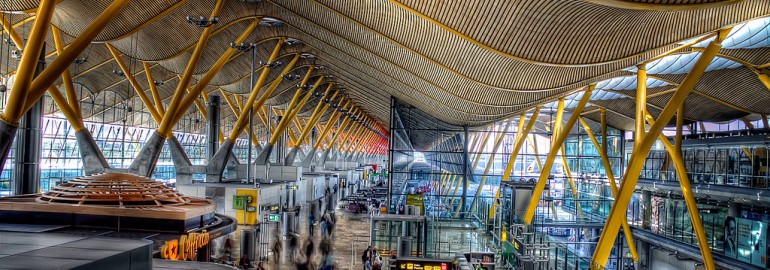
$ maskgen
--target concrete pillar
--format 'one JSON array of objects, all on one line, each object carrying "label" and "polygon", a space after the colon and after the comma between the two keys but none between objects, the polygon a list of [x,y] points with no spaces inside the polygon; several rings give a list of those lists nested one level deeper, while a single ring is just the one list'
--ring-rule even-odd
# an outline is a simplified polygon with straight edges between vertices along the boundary
[{"label": "concrete pillar", "polygon": [[207,105],[207,134],[206,157],[208,161],[214,156],[218,149],[219,145],[219,140],[218,142],[220,124],[219,120],[220,108],[220,97],[216,95],[209,95],[209,102]]},{"label": "concrete pillar", "polygon": [[642,228],[646,230],[650,230],[651,226],[651,222],[652,208],[651,200],[652,196],[651,191],[643,190],[642,193],[642,203],[643,207],[642,212],[643,210],[642,217],[643,217]]},{"label": "concrete pillar", "polygon": [[729,202],[728,205],[728,215],[731,216],[736,217],[740,217],[741,215],[741,209],[739,204],[734,202]]},{"label": "concrete pillar", "polygon": [[[42,141],[42,131],[41,131],[43,111],[43,97],[33,105],[33,107],[20,119],[16,141],[14,178],[14,194],[17,195],[38,193],[40,188],[40,180],[41,176],[40,167],[40,161]],[[40,54],[35,73],[35,78],[39,75],[45,67],[45,49],[42,49]]]},{"label": "concrete pillar", "polygon": [[650,251],[651,245],[648,243],[644,241],[635,241],[638,243],[637,248],[638,255],[639,261],[638,270],[644,270],[649,269]]}]

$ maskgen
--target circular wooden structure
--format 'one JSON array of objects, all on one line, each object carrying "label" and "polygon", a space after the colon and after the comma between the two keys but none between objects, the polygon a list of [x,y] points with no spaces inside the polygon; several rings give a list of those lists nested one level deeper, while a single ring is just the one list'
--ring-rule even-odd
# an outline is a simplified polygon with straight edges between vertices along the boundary
[{"label": "circular wooden structure", "polygon": [[106,173],[97,175],[81,177],[61,184],[52,188],[35,200],[39,202],[59,204],[111,206],[123,208],[138,208],[172,206],[179,206],[189,204],[192,200],[160,182],[142,176],[120,173]]}]

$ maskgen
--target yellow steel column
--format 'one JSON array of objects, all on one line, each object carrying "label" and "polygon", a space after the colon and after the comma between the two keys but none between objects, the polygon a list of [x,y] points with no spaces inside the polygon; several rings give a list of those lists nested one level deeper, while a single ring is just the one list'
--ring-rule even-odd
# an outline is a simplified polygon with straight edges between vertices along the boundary
[{"label": "yellow steel column", "polygon": [[165,114],[165,110],[160,96],[151,73],[150,67],[148,63],[146,62],[142,62],[145,73],[151,92],[151,94],[155,103],[156,108],[159,114],[162,116]]},{"label": "yellow steel column", "polygon": [[[508,181],[516,160],[519,152],[524,142],[535,123],[539,114],[540,107],[536,107],[528,123],[524,126],[525,115],[523,113],[521,116],[518,125],[517,134],[517,138],[515,142],[502,176],[501,179],[501,183]],[[490,218],[494,217],[494,210],[497,205],[501,192],[499,185],[496,193],[495,198],[489,212],[489,216]]]},{"label": "yellow steel column", "polygon": [[75,132],[81,131],[84,127],[83,123],[82,118],[78,118],[78,117],[72,108],[68,104],[66,99],[59,91],[55,86],[50,86],[49,93],[54,101],[68,120],[70,124]]},{"label": "yellow steel column", "polygon": [[441,168],[439,176],[439,181],[435,181],[433,185],[433,188],[432,193],[437,191],[440,195],[441,191],[445,188],[447,177],[448,179],[447,171]]},{"label": "yellow steel column", "polygon": [[160,125],[163,117],[160,114],[155,108],[152,101],[149,98],[136,80],[133,73],[128,68],[116,49],[108,43],[104,43],[109,51],[112,55],[118,65],[125,75],[128,80],[156,123]]},{"label": "yellow steel column", "polygon": [[363,152],[363,150],[372,144],[374,139],[377,135],[373,132],[368,132],[368,134],[364,137],[365,139],[360,141],[355,147],[355,149],[351,152],[353,152],[357,154]]},{"label": "yellow steel column", "polygon": [[595,269],[603,268],[609,256],[618,231],[620,227],[621,221],[625,219],[626,212],[630,198],[634,190],[647,155],[655,140],[655,136],[661,132],[663,128],[670,120],[684,101],[721,47],[721,42],[730,30],[728,29],[722,29],[715,38],[706,48],[701,55],[660,114],[658,118],[647,133],[656,134],[652,136],[645,136],[645,138],[633,152],[627,166],[627,169],[619,189],[618,200],[613,204],[599,240],[593,255],[591,267]]},{"label": "yellow steel column", "polygon": [[[341,114],[339,111],[335,110],[330,118],[325,125],[320,135],[313,146],[313,149],[317,149],[322,146],[323,142],[325,141],[327,136],[333,127],[335,123]],[[351,100],[347,100],[347,102],[340,107],[344,110],[347,109],[350,104],[351,104]],[[339,104],[342,104],[343,100],[342,98],[339,102]],[[340,130],[342,127],[340,125]]]},{"label": "yellow steel column", "polygon": [[[485,183],[490,169],[496,155],[496,153],[510,127],[510,120],[508,120],[502,132],[499,136],[495,141],[492,152],[486,164],[484,172],[478,186],[470,207],[471,211],[475,207],[480,196],[481,191]],[[520,120],[519,126],[523,126],[522,125],[523,116]],[[516,131],[520,134],[520,130]]]},{"label": "yellow steel column", "polygon": [[[213,30],[214,26],[209,26],[204,28],[182,74],[173,95],[167,111],[157,131],[158,134],[165,138],[171,136],[171,129],[175,122],[176,114],[181,111],[185,111],[188,106],[182,106],[183,100],[193,74],[198,64],[199,59],[202,54],[210,35]],[[212,11],[210,17],[216,17],[219,13],[223,4],[223,0],[217,0],[216,5]],[[228,48],[222,56],[228,55],[227,59],[234,52],[234,48]],[[217,68],[213,67],[203,76],[205,77],[212,73],[218,72]],[[197,85],[207,86],[208,82],[199,81]],[[188,94],[193,96],[197,99],[198,94]],[[221,58],[214,65],[220,62]],[[199,91],[192,91],[196,93]]]},{"label": "yellow steel column", "polygon": [[[351,148],[354,141],[358,139],[364,129],[362,125],[357,122],[353,121],[352,120],[351,125],[356,124],[355,131],[349,134],[344,134],[342,140],[348,144],[346,145],[341,143],[339,146],[338,151],[343,152],[348,152],[350,148]],[[361,114],[363,118],[363,113],[361,113]]]},{"label": "yellow steel column", "polygon": [[[228,94],[224,90],[220,88],[220,92],[229,106],[234,115],[240,115],[240,110],[235,107],[231,99]],[[261,144],[260,144],[258,139],[255,134],[251,133],[251,140],[252,144],[256,146],[261,147]],[[257,113],[260,117],[259,111],[258,110]],[[221,138],[221,141],[224,141],[224,138]],[[220,132],[220,135],[222,135],[222,132]],[[264,123],[264,118],[263,121]]]},{"label": "yellow steel column", "polygon": [[[47,29],[54,11],[56,3],[56,0],[41,0],[37,10],[37,14],[28,38],[28,42],[24,48],[16,73],[13,87],[9,95],[5,110],[0,118],[4,122],[14,126],[18,126],[18,121],[27,110],[24,106],[31,92],[37,90],[32,88],[34,75],[40,55],[44,45]],[[40,97],[31,100],[33,105]],[[45,85],[44,91],[49,88]]]},{"label": "yellow steel column", "polygon": [[740,119],[745,125],[748,129],[753,129],[755,128],[753,124],[744,116],[745,117],[741,117]]},{"label": "yellow steel column", "polygon": [[[71,74],[67,68],[62,73],[62,82],[65,88],[66,93],[69,105],[76,114],[73,116],[77,116],[82,122],[82,114],[80,108],[80,102],[76,94]],[[59,31],[55,26],[51,28],[57,54],[61,54],[64,50]]]},{"label": "yellow steel column", "polygon": [[[11,23],[11,22],[6,19],[3,15],[2,19],[2,23],[3,27],[5,30],[9,35],[12,41],[20,51],[23,49],[23,40],[18,34],[13,27],[14,27]],[[37,19],[37,17],[34,18]]]},{"label": "yellow steel column", "polygon": [[[29,96],[26,101],[21,103],[24,107],[24,112],[28,111],[35,103],[39,99],[42,97],[49,88],[61,75],[63,71],[69,68],[73,61],[93,40],[110,21],[114,17],[118,14],[129,1],[127,0],[115,0],[84,30],[61,53],[40,73],[38,77],[33,80],[29,89]],[[27,44],[33,44],[31,38]],[[37,17],[43,16],[40,12]],[[11,100],[9,99],[9,105]]]},{"label": "yellow steel column", "polygon": [[[309,89],[301,101],[298,102],[298,99],[302,91],[302,87],[298,88],[293,99],[289,104],[284,114],[275,131],[272,135],[267,145],[274,145],[277,141],[283,131],[287,127],[290,122],[296,115],[300,109],[304,105],[315,90],[323,80],[325,76],[320,76],[313,85],[312,89]],[[308,72],[307,78],[312,71],[312,67]]]},{"label": "yellow steel column", "polygon": [[[658,138],[671,157],[673,161],[684,199],[686,204],[698,245],[699,245],[705,268],[709,270],[716,269],[708,242],[706,233],[702,223],[696,201],[693,194],[688,175],[687,176],[686,167],[682,157],[681,143],[682,139],[682,126],[684,122],[683,106],[680,106],[676,118],[677,128],[675,139],[676,144],[672,146],[668,140],[663,134],[659,134]],[[646,118],[650,125],[654,124],[652,117],[648,114]]]},{"label": "yellow steel column", "polygon": [[[303,130],[298,139],[298,144],[299,146],[310,133],[323,113],[329,106],[328,104],[323,102],[320,99],[318,104],[311,115],[310,119]],[[330,98],[329,94],[334,83],[330,83],[327,88],[326,92],[322,99],[327,99],[333,101],[339,92],[340,91],[335,91]]]},{"label": "yellow steel column", "polygon": [[[300,55],[297,53],[291,61],[282,72],[280,76],[274,80],[272,84],[265,91],[262,95],[259,100],[255,101],[257,94],[264,83],[266,79],[269,69],[265,68],[259,78],[249,97],[246,102],[233,130],[228,138],[230,141],[234,142],[237,137],[241,134],[246,127],[248,116],[248,110],[245,108],[252,108],[256,107],[261,108],[262,106],[281,82],[283,76],[287,74],[296,63]],[[273,52],[273,56],[270,57],[270,62],[274,61],[278,53],[278,50],[283,42],[283,40],[279,40],[279,42],[276,46],[276,48]]]},{"label": "yellow steel column", "polygon": [[[231,56],[235,53],[236,49],[231,47],[226,50],[196,84],[187,96],[184,95],[184,90],[177,89],[168,108],[166,116],[158,129],[158,133],[162,135],[169,134],[172,126],[179,121],[188,107],[202,94],[209,83],[227,62],[231,61]],[[236,38],[235,43],[241,43],[246,39],[257,24],[257,20],[255,20]],[[271,54],[269,60],[271,63],[276,58],[284,39],[279,38],[278,43]],[[263,71],[255,86],[261,87],[262,83],[266,80],[266,71]],[[189,84],[189,79],[185,82],[184,75],[180,80],[180,84],[185,87],[181,89],[187,89],[187,84]],[[187,68],[195,69],[195,64],[192,67],[188,66]],[[196,51],[198,48],[199,43],[196,47]],[[194,50],[193,56],[196,55]],[[236,142],[233,138],[231,141]]]},{"label": "yellow steel column", "polygon": [[[576,201],[575,200],[576,211],[580,220],[584,220],[584,216],[581,205],[578,200],[579,196],[573,179],[571,173],[566,157],[565,150],[562,142],[559,146],[558,151],[564,167],[563,167],[568,185],[569,185],[571,193]],[[562,122],[564,110],[564,106],[565,98],[560,98],[558,102],[556,119],[554,123],[554,134],[559,134],[562,129]],[[588,235],[588,229],[584,229],[584,234]],[[571,130],[571,126],[565,129]],[[554,217],[556,217],[556,213],[554,210]],[[548,168],[549,173],[550,175],[550,168]],[[552,147],[554,142],[556,141],[552,141]]]},{"label": "yellow steel column", "polygon": [[[617,185],[612,170],[612,166],[606,152],[606,143],[604,146],[600,145],[598,141],[585,120],[581,116],[580,121],[592,143],[599,153],[609,184],[613,197],[618,195],[618,190]],[[622,222],[622,226],[625,237],[627,243],[634,262],[638,262],[638,255],[633,238],[632,233],[627,221],[625,218]],[[602,140],[606,142],[606,133],[602,133]]]},{"label": "yellow steel column", "polygon": [[635,112],[635,119],[634,148],[643,140],[645,133],[645,121],[644,121],[646,109],[647,90],[646,85],[646,80],[647,76],[646,71],[646,64],[637,65],[637,79],[636,92],[635,105],[636,103]]},{"label": "yellow steel column", "polygon": [[471,168],[471,170],[475,170],[477,166],[484,149],[488,141],[489,137],[492,132],[492,127],[490,127],[483,135],[481,141],[479,141],[480,144],[478,148],[478,152]]},{"label": "yellow steel column", "polygon": [[[446,171],[450,174],[449,177],[447,179],[449,183],[449,187],[441,191],[441,196],[444,196],[449,195],[449,191],[454,185],[455,179],[457,179],[457,175],[452,172]],[[446,199],[445,197],[444,199]]]},{"label": "yellow steel column", "polygon": [[531,224],[538,204],[541,196],[546,184],[547,180],[550,175],[550,170],[559,151],[558,151],[569,134],[570,130],[577,120],[581,112],[590,98],[590,97],[595,85],[589,85],[585,91],[577,106],[573,110],[567,122],[560,131],[555,140],[553,141],[545,163],[542,169],[538,180],[533,190],[533,193],[523,218],[523,222],[526,224]]},{"label": "yellow steel column", "polygon": [[[337,131],[332,138],[329,143],[327,149],[331,149],[336,141],[338,140],[341,135],[341,134],[350,132],[353,125],[348,125],[348,122],[349,124],[351,119],[352,118],[348,117],[344,119],[343,120],[339,127]],[[353,111],[356,110],[356,113],[358,113],[356,109],[358,108],[354,108],[352,111],[351,109],[351,115],[354,114]]]}]

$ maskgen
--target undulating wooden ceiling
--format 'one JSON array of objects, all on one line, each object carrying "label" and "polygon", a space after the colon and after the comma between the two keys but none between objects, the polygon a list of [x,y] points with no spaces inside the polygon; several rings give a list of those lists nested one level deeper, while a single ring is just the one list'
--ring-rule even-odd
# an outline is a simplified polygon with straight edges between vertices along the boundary
[{"label": "undulating wooden ceiling", "polygon": [[[389,127],[391,96],[449,124],[477,126],[500,120],[580,91],[587,85],[634,76],[633,66],[677,47],[684,42],[730,26],[770,16],[770,0],[532,0],[522,1],[500,0],[370,0],[350,1],[328,0],[271,0],[253,1],[225,0],[218,22],[196,70],[196,78],[200,78],[241,31],[255,18],[263,21],[246,40],[257,43],[257,61],[265,61],[277,37],[287,37],[301,41],[280,50],[284,63],[292,53],[306,53],[315,57],[303,58],[293,72],[302,75],[309,65],[325,66],[318,74],[332,75],[339,88],[383,127]],[[83,97],[108,91],[117,93],[114,104],[130,101],[136,111],[144,109],[125,78],[112,74],[117,66],[103,43],[108,43],[117,48],[138,78],[144,78],[143,61],[150,63],[153,77],[165,83],[159,86],[161,96],[167,104],[202,29],[186,22],[186,16],[208,16],[217,0],[133,0],[99,35],[95,41],[82,55],[89,62],[72,65],[71,70],[77,84],[87,88]],[[770,114],[770,92],[755,76],[765,72],[770,59],[767,45],[724,47],[719,56],[738,63],[736,67],[728,63],[707,72],[686,102],[688,119],[706,121],[733,119],[750,114]],[[71,42],[112,0],[60,0],[52,23],[65,34],[64,42]],[[251,54],[236,55],[211,83],[208,92],[248,93]],[[607,87],[603,90],[627,97],[614,100],[592,100],[590,107],[607,107],[611,113],[612,124],[622,128],[633,128],[625,122],[634,112],[624,110],[633,105],[634,88],[614,89]],[[38,1],[18,1],[2,0],[0,5],[5,17],[22,36],[27,36]],[[664,105],[669,95],[664,92],[676,87],[685,74],[665,71],[650,75],[667,84],[660,87],[663,93],[650,100],[651,112]],[[268,104],[281,105],[287,102],[297,82],[283,82]],[[2,46],[0,70],[6,75],[15,69],[17,60],[5,57],[12,46]],[[56,57],[50,33],[46,49],[49,61]],[[224,104],[221,115],[230,121],[234,118],[228,106]],[[697,54],[697,50],[687,48],[676,54]],[[83,115],[97,117],[108,114],[107,110]],[[147,125],[148,117],[133,123]],[[275,79],[278,71],[273,71],[269,80]],[[139,79],[146,92],[147,81]],[[197,113],[193,106],[187,114]],[[308,110],[318,101],[308,103]]]}]

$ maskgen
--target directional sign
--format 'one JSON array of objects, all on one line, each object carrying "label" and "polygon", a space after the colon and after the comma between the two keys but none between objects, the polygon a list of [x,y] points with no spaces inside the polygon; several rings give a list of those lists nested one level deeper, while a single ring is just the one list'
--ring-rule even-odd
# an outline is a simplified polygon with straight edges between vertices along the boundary
[{"label": "directional sign", "polygon": [[268,214],[268,221],[271,222],[279,222],[281,219],[279,214]]},{"label": "directional sign", "polygon": [[291,185],[287,187],[291,190],[297,190],[298,188],[298,186],[296,185]]}]

